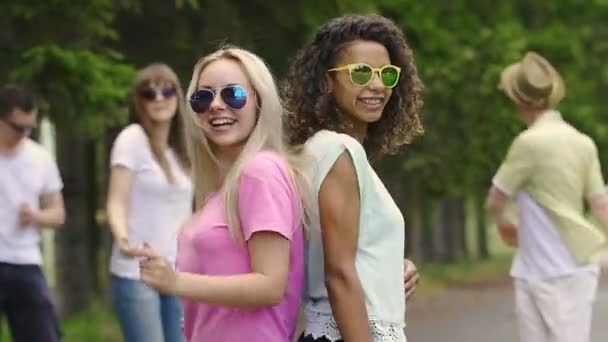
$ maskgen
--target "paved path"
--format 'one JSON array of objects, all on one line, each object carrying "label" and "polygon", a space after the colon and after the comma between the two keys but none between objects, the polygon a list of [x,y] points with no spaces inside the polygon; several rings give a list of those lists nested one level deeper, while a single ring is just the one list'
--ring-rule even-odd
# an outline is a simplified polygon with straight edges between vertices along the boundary
[{"label": "paved path", "polygon": [[[509,279],[492,283],[462,288],[450,289],[440,294],[430,298],[418,299],[414,298],[408,305],[407,321],[408,325],[407,330],[408,342],[518,342],[514,309],[513,290]],[[598,292],[598,296],[594,308],[594,317],[591,342],[601,342],[608,341],[608,274],[605,270]]]}]

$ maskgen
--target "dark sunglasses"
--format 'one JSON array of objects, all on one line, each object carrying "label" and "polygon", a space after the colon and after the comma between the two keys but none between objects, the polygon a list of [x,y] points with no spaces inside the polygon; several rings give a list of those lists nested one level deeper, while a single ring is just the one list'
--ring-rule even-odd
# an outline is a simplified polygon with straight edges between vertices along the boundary
[{"label": "dark sunglasses", "polygon": [[14,131],[20,135],[26,135],[30,134],[33,130],[37,128],[36,126],[23,125],[15,123],[6,119],[2,119],[3,123],[4,122],[11,127]]},{"label": "dark sunglasses", "polygon": [[389,88],[395,87],[399,81],[401,69],[396,66],[388,64],[379,68],[375,68],[365,63],[354,63],[330,69],[327,71],[332,72],[348,70],[351,82],[355,85],[360,87],[367,86],[372,80],[375,74],[378,75],[384,87]]},{"label": "dark sunglasses", "polygon": [[158,97],[160,94],[162,98],[167,99],[172,97],[176,95],[176,88],[174,87],[164,87],[161,89],[151,88],[147,88],[140,91],[139,90],[139,95],[143,98],[148,101],[155,101]]},{"label": "dark sunglasses", "polygon": [[[226,105],[233,109],[240,109],[244,107],[247,101],[247,91],[241,85],[230,85],[219,90],[219,95]],[[206,113],[210,107],[217,94],[218,90],[212,89],[199,89],[192,94],[189,101],[191,107],[194,112],[199,114]]]}]

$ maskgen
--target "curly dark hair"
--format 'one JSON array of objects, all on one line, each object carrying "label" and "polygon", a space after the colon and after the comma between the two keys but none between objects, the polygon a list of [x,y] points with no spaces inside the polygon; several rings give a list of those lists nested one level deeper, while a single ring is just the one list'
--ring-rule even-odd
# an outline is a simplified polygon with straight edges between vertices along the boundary
[{"label": "curly dark hair", "polygon": [[306,140],[320,130],[327,129],[339,132],[346,132],[350,125],[349,119],[337,108],[333,94],[327,92],[327,70],[333,67],[340,52],[347,44],[356,40],[376,41],[386,47],[392,64],[399,66],[402,70],[401,77],[390,98],[383,112],[381,119],[369,125],[367,136],[363,144],[370,159],[375,159],[387,154],[396,152],[399,147],[410,142],[417,136],[422,134],[423,130],[419,114],[422,104],[422,84],[418,76],[412,51],[406,43],[404,34],[393,21],[378,15],[350,15],[332,19],[321,27],[310,42],[302,48],[291,62],[283,92],[287,114],[287,131],[289,143],[296,145],[303,144]]}]

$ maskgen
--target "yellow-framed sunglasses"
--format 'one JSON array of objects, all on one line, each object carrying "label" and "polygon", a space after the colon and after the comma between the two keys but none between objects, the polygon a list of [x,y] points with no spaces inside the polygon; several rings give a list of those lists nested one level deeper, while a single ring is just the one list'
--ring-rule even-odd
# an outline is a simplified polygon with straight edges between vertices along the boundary
[{"label": "yellow-framed sunglasses", "polygon": [[330,72],[348,70],[350,79],[354,85],[362,87],[367,86],[372,80],[375,73],[377,73],[380,80],[384,87],[389,88],[395,87],[399,81],[401,68],[388,64],[376,69],[365,63],[352,63],[354,64],[349,64],[330,69],[327,71]]}]

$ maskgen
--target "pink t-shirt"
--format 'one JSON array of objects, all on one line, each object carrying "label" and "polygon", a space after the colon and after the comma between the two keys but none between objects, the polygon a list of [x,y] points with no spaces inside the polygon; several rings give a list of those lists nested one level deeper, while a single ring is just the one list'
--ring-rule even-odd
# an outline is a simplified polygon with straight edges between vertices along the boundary
[{"label": "pink t-shirt", "polygon": [[[244,165],[238,187],[239,216],[245,241],[249,240],[254,233],[261,231],[274,231],[291,241],[288,281],[283,300],[277,305],[256,309],[248,309],[214,306],[199,302],[184,301],[184,331],[187,342],[227,341],[274,342],[284,342],[291,341],[297,324],[298,310],[304,279],[303,230],[300,218],[300,202],[293,184],[289,175],[286,162],[276,154],[264,151],[257,154]],[[229,234],[225,217],[223,198],[219,193],[215,193],[209,199],[206,205],[197,213],[197,217],[183,230],[179,238],[177,263],[179,271],[207,275],[231,275],[251,272],[251,261],[246,245],[235,242]]]}]

